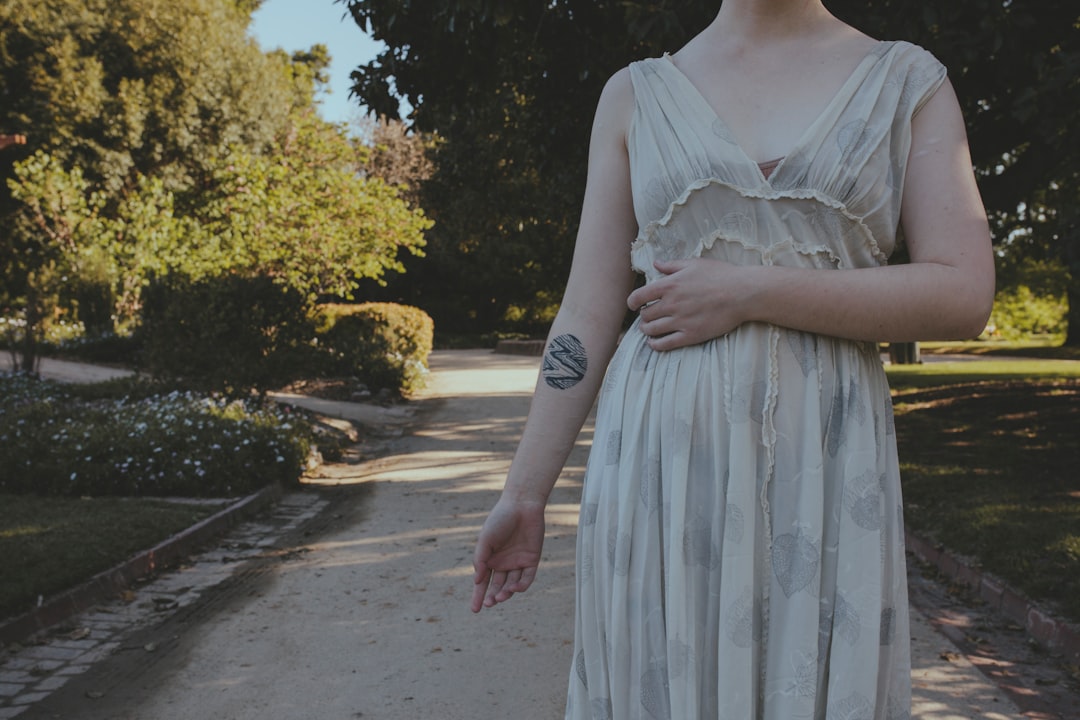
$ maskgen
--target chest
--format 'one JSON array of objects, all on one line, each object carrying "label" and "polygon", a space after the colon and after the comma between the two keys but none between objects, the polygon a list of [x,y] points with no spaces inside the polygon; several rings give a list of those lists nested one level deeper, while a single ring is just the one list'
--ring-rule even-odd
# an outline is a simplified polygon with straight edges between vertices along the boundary
[{"label": "chest", "polygon": [[792,56],[767,59],[743,58],[714,59],[706,58],[672,59],[673,64],[724,126],[747,156],[757,162],[765,162],[786,156],[797,146],[809,129],[841,92],[864,56],[838,58],[827,56],[800,58]]}]

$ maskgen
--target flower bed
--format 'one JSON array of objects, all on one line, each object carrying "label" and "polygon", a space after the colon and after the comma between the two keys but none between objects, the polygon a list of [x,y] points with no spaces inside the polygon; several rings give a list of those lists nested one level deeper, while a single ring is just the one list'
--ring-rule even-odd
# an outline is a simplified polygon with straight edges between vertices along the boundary
[{"label": "flower bed", "polygon": [[164,393],[153,387],[130,382],[87,386],[69,386],[18,375],[0,375],[0,493],[82,496],[91,495],[227,497],[241,495],[274,482],[296,483],[305,469],[316,437],[307,419],[286,407],[176,391]]}]

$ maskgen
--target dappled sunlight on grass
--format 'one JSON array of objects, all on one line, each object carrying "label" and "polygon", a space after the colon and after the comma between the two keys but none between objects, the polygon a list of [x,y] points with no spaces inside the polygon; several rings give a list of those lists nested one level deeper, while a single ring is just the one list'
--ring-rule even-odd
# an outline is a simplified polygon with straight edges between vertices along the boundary
[{"label": "dappled sunlight on grass", "polygon": [[50,531],[48,527],[40,525],[34,525],[32,526],[23,526],[0,529],[0,539],[14,538],[19,537],[26,537],[45,534]]},{"label": "dappled sunlight on grass", "polygon": [[977,362],[946,362],[915,365],[891,365],[886,368],[890,384],[896,389],[915,387],[933,387],[945,384],[952,385],[969,382],[1015,380],[1028,382],[1037,381],[1052,381],[1056,379],[1080,379],[1080,361],[1072,360],[988,360]]},{"label": "dappled sunlight on grass", "polygon": [[899,391],[896,395],[896,420],[907,522],[914,530],[963,555],[976,558],[984,570],[998,576],[1035,599],[1059,604],[1071,619],[1080,621],[1080,552],[1075,551],[1080,520],[1080,478],[1075,467],[1080,454],[1080,380],[1059,379],[1048,385],[1006,381]]},{"label": "dappled sunlight on grass", "polygon": [[180,504],[151,499],[102,498],[54,498],[31,496],[0,495],[0,505],[5,509],[0,518],[0,617],[14,615],[31,607],[40,595],[48,597],[109,568],[138,551],[151,547],[170,535],[220,510],[221,504]]}]

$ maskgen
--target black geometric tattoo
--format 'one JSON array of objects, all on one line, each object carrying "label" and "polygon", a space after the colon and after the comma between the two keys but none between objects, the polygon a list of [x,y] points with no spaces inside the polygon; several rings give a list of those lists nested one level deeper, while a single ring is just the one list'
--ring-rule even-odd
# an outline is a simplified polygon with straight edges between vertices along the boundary
[{"label": "black geometric tattoo", "polygon": [[542,367],[542,374],[547,385],[556,389],[568,389],[579,383],[585,376],[588,365],[585,348],[578,338],[570,334],[563,334],[552,340],[544,357]]}]

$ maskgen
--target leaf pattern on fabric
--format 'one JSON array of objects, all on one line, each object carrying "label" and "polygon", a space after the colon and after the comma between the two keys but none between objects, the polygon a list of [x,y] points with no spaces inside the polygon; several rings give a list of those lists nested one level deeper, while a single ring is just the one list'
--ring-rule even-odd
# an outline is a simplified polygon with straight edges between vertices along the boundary
[{"label": "leaf pattern on fabric", "polygon": [[622,434],[620,430],[612,430],[607,437],[606,450],[606,454],[605,465],[611,465],[618,464],[620,458],[622,441]]},{"label": "leaf pattern on fabric", "polygon": [[579,559],[578,566],[583,580],[592,580],[595,576],[595,557],[591,548],[582,553]]},{"label": "leaf pattern on fabric", "polygon": [[624,361],[625,351],[624,346],[619,346],[609,362],[604,379],[603,387],[606,392],[611,392],[616,386],[618,382],[622,365]]},{"label": "leaf pattern on fabric", "polygon": [[737,648],[750,648],[755,640],[759,640],[760,636],[755,620],[757,605],[750,588],[746,587],[731,607],[725,621],[726,635]]},{"label": "leaf pattern on fabric", "polygon": [[830,457],[835,457],[840,448],[844,442],[844,437],[843,433],[847,406],[842,387],[837,387],[833,397],[828,419],[826,438],[826,448]]},{"label": "leaf pattern on fabric", "polygon": [[743,240],[748,240],[753,238],[755,234],[755,223],[754,218],[749,214],[744,212],[734,211],[722,216],[718,225],[718,229],[724,238]]},{"label": "leaf pattern on fabric", "polygon": [[807,587],[816,576],[820,565],[820,553],[818,545],[805,537],[800,528],[794,534],[788,533],[775,538],[772,548],[772,563],[774,574],[784,594],[789,598],[795,593]]},{"label": "leaf pattern on fabric", "polygon": [[668,675],[666,666],[662,663],[655,663],[642,675],[640,683],[641,688],[640,695],[641,704],[651,717],[657,720],[670,720],[670,696]]},{"label": "leaf pattern on fabric", "polygon": [[836,133],[836,143],[842,155],[847,156],[860,154],[865,148],[870,139],[867,132],[867,123],[862,120],[852,120],[839,127]]},{"label": "leaf pattern on fabric", "polygon": [[880,628],[879,645],[886,646],[892,645],[895,637],[895,620],[896,612],[895,608],[888,607],[881,610]]},{"label": "leaf pattern on fabric", "polygon": [[699,515],[688,522],[683,533],[683,553],[684,563],[688,565],[698,565],[705,568],[712,569],[719,567],[721,560],[719,547],[713,542],[711,522]]},{"label": "leaf pattern on fabric", "polygon": [[591,526],[595,524],[597,520],[599,512],[599,503],[595,502],[582,503],[582,507],[580,515],[580,524],[584,526]]},{"label": "leaf pattern on fabric", "polygon": [[725,526],[724,531],[726,540],[734,544],[738,544],[742,541],[745,531],[745,521],[743,511],[737,505],[729,503],[726,508]]},{"label": "leaf pattern on fabric", "polygon": [[897,698],[895,695],[890,694],[887,699],[886,720],[911,720],[911,715],[910,704]]},{"label": "leaf pattern on fabric", "polygon": [[854,693],[834,703],[830,703],[826,716],[826,720],[874,720],[874,709],[872,703],[864,696],[858,693]]},{"label": "leaf pattern on fabric", "polygon": [[631,537],[629,533],[619,533],[614,527],[609,531],[608,538],[608,554],[609,564],[612,568],[615,574],[621,576],[625,576],[629,573],[631,544]]},{"label": "leaf pattern on fabric", "polygon": [[679,678],[684,677],[692,672],[692,668],[695,662],[695,657],[693,648],[677,637],[670,644],[668,650],[668,664],[671,678]]},{"label": "leaf pattern on fabric", "polygon": [[800,366],[804,377],[808,377],[817,366],[817,344],[812,334],[786,329],[785,334],[788,345]]},{"label": "leaf pattern on fabric", "polygon": [[843,504],[857,526],[867,530],[876,531],[881,529],[883,520],[882,499],[883,487],[887,481],[887,476],[870,469],[853,478],[849,478],[845,483],[843,493]]},{"label": "leaf pattern on fabric", "polygon": [[736,389],[732,400],[733,406],[733,420],[738,423],[750,421],[760,424],[763,419],[764,404],[767,393],[767,384],[763,379],[749,384],[740,384]]},{"label": "leaf pattern on fabric", "polygon": [[864,391],[861,384],[855,377],[849,379],[847,398],[847,411],[849,417],[853,417],[860,426],[864,426],[867,421],[867,413],[865,404],[863,399]]},{"label": "leaf pattern on fabric", "polygon": [[834,634],[839,635],[850,646],[855,646],[858,642],[860,634],[860,617],[857,609],[840,594],[837,594],[834,604],[832,626]]},{"label": "leaf pattern on fabric", "polygon": [[646,472],[642,473],[639,494],[642,503],[650,512],[654,511],[660,506],[661,488],[661,466],[659,458],[646,459]]},{"label": "leaf pattern on fabric", "polygon": [[586,665],[586,659],[584,651],[579,651],[575,659],[575,667],[578,679],[587,690],[588,684]]},{"label": "leaf pattern on fabric", "polygon": [[593,720],[613,720],[613,709],[611,700],[608,698],[602,698],[598,699],[593,699],[591,704]]},{"label": "leaf pattern on fabric", "polygon": [[805,653],[799,653],[797,659],[792,660],[793,672],[790,683],[787,689],[789,693],[792,693],[800,697],[809,698],[815,697],[817,689],[818,664],[816,659]]}]

